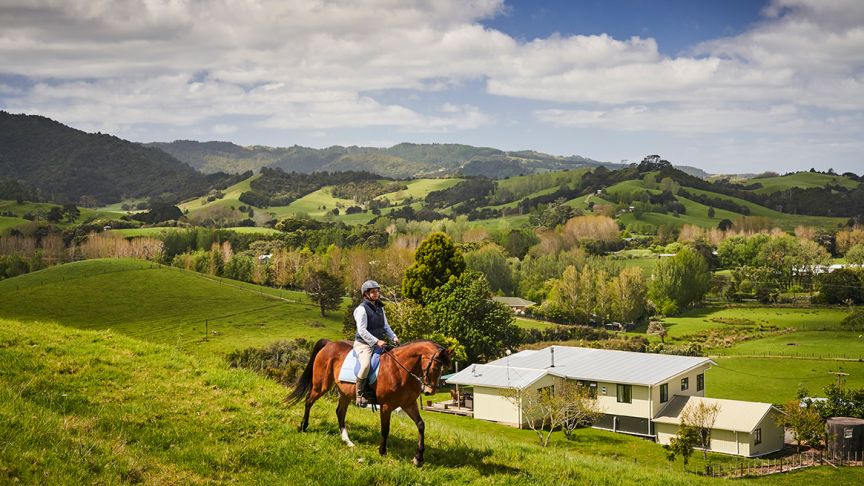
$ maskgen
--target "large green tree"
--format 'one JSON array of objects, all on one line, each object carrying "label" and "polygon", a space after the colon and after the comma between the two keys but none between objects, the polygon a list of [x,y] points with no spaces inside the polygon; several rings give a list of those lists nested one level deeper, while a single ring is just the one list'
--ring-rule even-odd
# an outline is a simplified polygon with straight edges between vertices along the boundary
[{"label": "large green tree", "polygon": [[711,279],[711,273],[707,263],[697,252],[685,246],[676,256],[662,259],[656,265],[649,291],[649,297],[657,306],[659,302],[670,301],[674,302],[678,309],[683,309],[701,300],[710,287]]},{"label": "large green tree", "polygon": [[468,271],[428,293],[429,299],[426,307],[431,317],[433,331],[455,339],[464,346],[468,362],[486,361],[504,355],[505,350],[518,344],[519,329],[514,324],[512,311],[505,305],[491,300],[491,292],[485,276],[478,272]]},{"label": "large green tree", "polygon": [[402,281],[402,291],[405,297],[413,299],[425,305],[427,302],[426,295],[445,284],[460,276],[464,271],[466,267],[465,261],[461,253],[455,246],[449,236],[439,231],[428,236],[419,246],[415,255],[415,263],[406,269],[405,276]]},{"label": "large green tree", "polygon": [[312,301],[318,304],[322,316],[326,316],[326,311],[338,309],[344,294],[343,285],[342,281],[336,277],[323,270],[316,270],[308,275],[304,284],[304,289]]},{"label": "large green tree", "polygon": [[478,249],[464,254],[467,269],[483,273],[487,278],[493,291],[501,291],[510,296],[515,290],[513,275],[511,268],[507,260],[507,257],[502,248],[494,244],[490,244]]}]

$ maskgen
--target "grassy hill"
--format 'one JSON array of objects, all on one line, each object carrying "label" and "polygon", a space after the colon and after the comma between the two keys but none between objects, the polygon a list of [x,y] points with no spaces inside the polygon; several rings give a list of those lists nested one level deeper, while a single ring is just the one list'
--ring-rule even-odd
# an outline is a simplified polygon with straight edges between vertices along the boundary
[{"label": "grassy hill", "polygon": [[752,179],[747,181],[748,184],[759,183],[762,187],[753,191],[757,193],[766,194],[781,191],[794,187],[803,188],[825,187],[827,185],[839,185],[851,189],[857,187],[859,183],[845,176],[806,172],[800,172],[783,176]]},{"label": "grassy hill", "polygon": [[[308,433],[296,432],[302,409],[284,407],[285,388],[244,370],[229,369],[217,359],[179,353],[170,346],[152,344],[109,331],[85,331],[42,322],[28,323],[0,319],[0,442],[0,482],[67,484],[104,483],[195,484],[212,482],[254,484],[290,479],[297,484],[677,484],[695,484],[715,482],[692,474],[683,474],[666,463],[661,447],[641,439],[589,429],[577,430],[572,441],[557,433],[548,449],[537,446],[533,433],[465,418],[426,413],[426,465],[418,470],[411,463],[417,432],[412,422],[397,412],[391,426],[389,456],[377,455],[378,416],[351,406],[346,420],[356,448],[348,449],[339,441],[333,403],[325,399],[314,406]],[[758,484],[806,484],[815,480],[855,481],[848,467],[837,471],[813,470],[762,479]],[[701,453],[692,458],[691,470],[702,468]],[[735,458],[714,455],[713,460],[732,464]]]},{"label": "grassy hill", "polygon": [[156,343],[169,344],[185,351],[202,354],[222,353],[283,339],[298,337],[317,339],[322,337],[337,338],[341,336],[341,310],[322,318],[317,307],[309,303],[304,294],[258,286],[224,279],[212,278],[196,273],[136,260],[90,260],[53,267],[0,282],[0,316],[25,321],[54,321],[82,329],[109,330]]}]

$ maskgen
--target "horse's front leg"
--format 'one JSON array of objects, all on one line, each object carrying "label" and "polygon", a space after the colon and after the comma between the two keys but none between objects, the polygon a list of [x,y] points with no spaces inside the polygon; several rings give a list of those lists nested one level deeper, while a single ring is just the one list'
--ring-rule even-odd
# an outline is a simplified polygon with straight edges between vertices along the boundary
[{"label": "horse's front leg", "polygon": [[418,445],[417,452],[413,460],[414,464],[418,467],[422,466],[424,459],[423,457],[425,449],[425,424],[420,415],[417,402],[412,401],[410,405],[404,406],[402,408],[405,412],[416,424],[418,431]]},{"label": "horse's front leg", "polygon": [[386,455],[387,449],[387,444],[390,428],[390,423],[392,410],[391,406],[384,404],[380,405],[381,434],[381,440],[379,448],[379,453],[382,455]]}]

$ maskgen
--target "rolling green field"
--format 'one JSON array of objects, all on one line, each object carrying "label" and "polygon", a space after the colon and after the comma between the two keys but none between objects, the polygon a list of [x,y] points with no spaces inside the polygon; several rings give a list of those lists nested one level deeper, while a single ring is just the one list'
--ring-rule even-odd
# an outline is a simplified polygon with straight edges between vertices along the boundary
[{"label": "rolling green field", "polygon": [[424,179],[417,179],[405,182],[407,189],[390,193],[386,193],[376,197],[376,199],[387,199],[396,204],[402,204],[402,201],[410,197],[417,199],[423,199],[428,193],[449,188],[454,186],[463,180],[459,178],[428,178]]},{"label": "rolling green field", "polygon": [[[183,230],[183,228],[167,227],[149,227],[147,228],[140,228],[118,229],[110,230],[109,233],[122,235],[127,237],[140,236],[149,236],[156,237],[167,232],[172,231]],[[219,229],[233,231],[238,233],[251,234],[262,234],[266,235],[273,234],[280,234],[281,232],[272,228],[250,227],[228,227]]]},{"label": "rolling green field", "polygon": [[[25,202],[19,205],[16,201],[8,200],[0,200],[0,213],[10,212],[16,215],[17,219],[28,213],[35,214],[41,212],[46,213],[53,207],[58,207],[63,205],[48,203],[43,203]],[[117,219],[124,215],[124,212],[117,212],[100,209],[95,209],[79,207],[80,214],[73,224],[79,224],[85,221],[98,218],[111,219]],[[62,227],[70,225],[64,221],[58,224]]]},{"label": "rolling green field", "polygon": [[4,233],[8,230],[28,223],[29,221],[22,218],[2,216],[0,216],[0,234]]},{"label": "rolling green field", "polygon": [[192,214],[201,210],[217,206],[222,207],[228,207],[232,206],[237,207],[246,205],[239,200],[240,195],[244,192],[251,190],[251,182],[260,177],[260,174],[256,174],[247,179],[242,181],[223,190],[224,197],[210,202],[206,202],[206,195],[202,197],[192,199],[182,202],[178,206],[184,213],[188,210]]},{"label": "rolling green field", "polygon": [[824,187],[829,184],[834,185],[839,185],[851,189],[859,186],[858,182],[841,175],[833,175],[817,173],[803,172],[783,176],[747,180],[746,184],[759,183],[764,187],[754,190],[755,193],[766,194],[785,190],[793,187],[804,188]]},{"label": "rolling green field", "polygon": [[[538,446],[532,432],[465,418],[426,413],[426,465],[419,470],[410,463],[416,444],[416,428],[404,415],[394,414],[387,457],[377,455],[378,420],[375,414],[351,406],[346,423],[356,447],[348,449],[339,439],[332,400],[323,399],[313,408],[308,433],[296,432],[303,408],[284,406],[285,388],[245,370],[230,369],[216,358],[179,353],[172,346],[156,345],[108,331],[87,331],[50,324],[0,320],[0,441],[0,482],[71,484],[103,483],[192,484],[213,482],[251,484],[280,481],[289,476],[293,484],[698,484],[720,482],[680,472],[680,461],[674,465],[664,462],[662,448],[641,439],[590,429],[578,430],[571,441],[557,433],[548,449]],[[758,480],[743,480],[740,484],[811,484],[815,477],[831,482],[853,477],[847,469],[827,471],[822,468]],[[710,455],[715,462],[734,464],[735,457]],[[701,454],[694,454],[690,470],[702,469]]]},{"label": "rolling green field", "polygon": [[267,344],[275,340],[301,337],[314,340],[322,337],[341,338],[341,311],[331,311],[327,317],[321,317],[318,308],[308,302],[303,294],[208,277],[197,273],[135,260],[90,260],[54,267],[0,282],[0,317],[29,321],[53,321],[83,329],[106,329],[153,342],[171,345],[183,350],[200,354],[224,353],[239,349]]}]

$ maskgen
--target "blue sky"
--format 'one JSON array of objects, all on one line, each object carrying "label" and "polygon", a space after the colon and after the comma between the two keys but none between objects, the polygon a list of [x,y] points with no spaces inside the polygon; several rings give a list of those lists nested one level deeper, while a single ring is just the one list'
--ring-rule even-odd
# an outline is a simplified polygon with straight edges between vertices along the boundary
[{"label": "blue sky", "polygon": [[114,2],[9,0],[0,5],[0,108],[15,113],[41,114],[82,130],[107,132],[133,141],[224,140],[244,145],[301,146],[360,145],[387,146],[402,142],[462,143],[513,150],[532,149],[559,155],[580,155],[604,161],[639,160],[646,154],[659,154],[676,164],[697,166],[714,173],[806,170],[812,167],[864,173],[864,2],[856,0],[675,1],[339,0],[316,2],[297,0],[119,0]]}]

